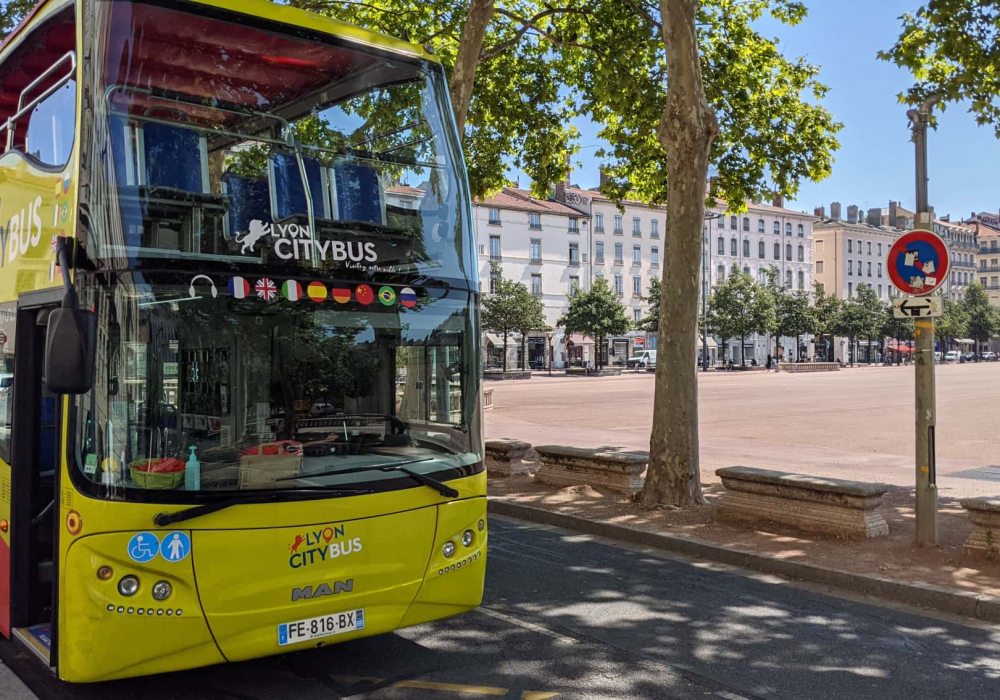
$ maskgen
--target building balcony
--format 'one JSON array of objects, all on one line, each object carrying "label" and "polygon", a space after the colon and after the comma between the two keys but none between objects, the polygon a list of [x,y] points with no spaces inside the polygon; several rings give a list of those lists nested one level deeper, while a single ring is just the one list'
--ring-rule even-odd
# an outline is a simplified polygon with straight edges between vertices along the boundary
[{"label": "building balcony", "polygon": [[579,234],[580,232],[580,228],[578,227],[569,227],[567,232],[574,234]]},{"label": "building balcony", "polygon": [[617,258],[614,260],[614,264],[617,265],[623,265],[623,259],[621,258]]},{"label": "building balcony", "polygon": [[595,226],[594,231],[596,233],[605,233],[605,229],[604,226]]},{"label": "building balcony", "polygon": [[613,234],[619,236],[623,235],[623,229],[619,228],[615,228]]},{"label": "building balcony", "polygon": [[502,262],[503,258],[501,254],[499,253],[490,253],[490,254],[489,258],[491,262]]},{"label": "building balcony", "polygon": [[637,238],[641,238],[642,234],[641,231],[632,230],[632,237]]},{"label": "building balcony", "polygon": [[579,267],[580,263],[578,259],[570,259],[568,263],[568,266],[573,267]]}]

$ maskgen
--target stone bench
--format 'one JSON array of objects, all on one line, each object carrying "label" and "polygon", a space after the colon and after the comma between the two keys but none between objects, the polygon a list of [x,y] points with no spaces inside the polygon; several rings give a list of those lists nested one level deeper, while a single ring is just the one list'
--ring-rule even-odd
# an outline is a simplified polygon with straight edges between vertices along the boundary
[{"label": "stone bench", "polygon": [[483,379],[496,381],[513,380],[526,380],[531,379],[533,373],[529,370],[509,370],[506,372],[500,371],[488,370],[483,373]]},{"label": "stone bench", "polygon": [[484,396],[484,400],[483,405],[484,410],[493,408],[493,396],[494,388],[485,388],[483,391]]},{"label": "stone bench", "polygon": [[719,502],[717,516],[723,520],[756,522],[765,521],[792,526],[804,531],[850,538],[871,538],[888,535],[888,524],[877,510],[890,487],[882,484],[859,482],[736,466],[718,469],[716,473],[721,479],[726,490]]},{"label": "stone bench", "polygon": [[509,476],[529,473],[522,460],[531,447],[530,443],[508,439],[488,439],[485,443],[485,450],[487,473],[493,476]]},{"label": "stone bench", "polygon": [[575,367],[566,368],[566,376],[586,376],[591,377],[620,376],[622,372],[622,367],[604,367],[599,370]]},{"label": "stone bench", "polygon": [[542,483],[558,486],[566,486],[583,484],[598,487],[603,487],[630,495],[634,494],[641,490],[644,480],[642,475],[648,462],[648,453],[636,451],[620,452],[562,446],[549,445],[534,447],[542,462],[534,478]]},{"label": "stone bench", "polygon": [[976,498],[961,499],[960,504],[967,510],[971,521],[975,527],[974,531],[967,539],[963,547],[963,554],[970,556],[996,556],[1000,548],[1000,498],[994,497],[980,497]]},{"label": "stone bench", "polygon": [[809,372],[832,371],[840,371],[841,368],[839,363],[835,362],[780,362],[777,367],[778,371],[787,372]]}]

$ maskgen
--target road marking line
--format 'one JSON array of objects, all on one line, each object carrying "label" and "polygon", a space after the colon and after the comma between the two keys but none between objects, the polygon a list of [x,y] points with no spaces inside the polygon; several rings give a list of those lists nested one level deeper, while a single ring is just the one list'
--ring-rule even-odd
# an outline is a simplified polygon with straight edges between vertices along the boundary
[{"label": "road marking line", "polygon": [[568,644],[576,644],[579,640],[566,636],[540,625],[525,621],[516,617],[501,613],[485,607],[480,607],[475,610],[481,614],[492,617],[537,633],[545,635],[557,640],[558,642]]},{"label": "road marking line", "polygon": [[750,700],[743,696],[732,693],[728,691],[717,691],[716,695],[727,700]]},{"label": "road marking line", "polygon": [[361,676],[339,675],[329,676],[334,681],[352,684],[365,682],[368,683],[379,683],[384,682],[385,678]]},{"label": "road marking line", "polygon": [[555,692],[533,691],[523,691],[521,695],[521,700],[546,700],[557,696],[560,694]]},{"label": "road marking line", "polygon": [[390,687],[401,688],[420,689],[435,690],[447,692],[465,693],[481,695],[500,696],[504,696],[508,694],[508,689],[504,688],[459,684],[443,683],[412,680],[414,681],[401,681],[391,684]]}]

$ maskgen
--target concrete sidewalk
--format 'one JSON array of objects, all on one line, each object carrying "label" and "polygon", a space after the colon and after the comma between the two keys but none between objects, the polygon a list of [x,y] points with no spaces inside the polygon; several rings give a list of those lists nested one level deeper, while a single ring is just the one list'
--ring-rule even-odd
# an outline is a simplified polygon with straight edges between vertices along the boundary
[{"label": "concrete sidewalk", "polygon": [[27,686],[6,666],[0,661],[0,700],[37,700],[37,696],[29,690]]}]

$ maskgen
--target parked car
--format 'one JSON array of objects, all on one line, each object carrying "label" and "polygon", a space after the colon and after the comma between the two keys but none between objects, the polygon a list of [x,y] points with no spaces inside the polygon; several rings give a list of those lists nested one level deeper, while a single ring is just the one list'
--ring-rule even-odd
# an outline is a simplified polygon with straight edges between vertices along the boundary
[{"label": "parked car", "polygon": [[936,362],[940,362],[942,357],[942,353],[938,351],[934,352],[934,361]]},{"label": "parked car", "polygon": [[627,360],[627,364],[629,368],[643,367],[642,368],[654,367],[656,362],[656,350],[649,350],[641,352]]},{"label": "parked car", "polygon": [[959,351],[955,350],[950,350],[945,353],[944,360],[947,362],[955,362],[959,361],[961,355]]},{"label": "parked car", "polygon": [[986,361],[996,361],[996,354],[991,351],[987,351],[981,354],[982,359]]},{"label": "parked car", "polygon": [[964,356],[965,361],[970,362],[975,360],[975,353],[973,352],[967,352]]}]

